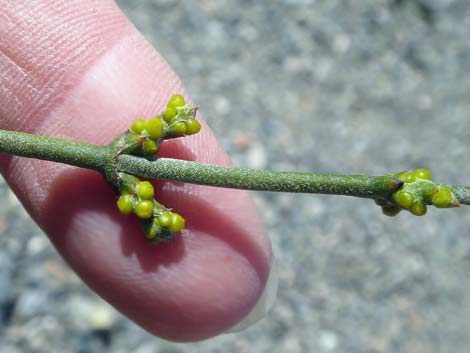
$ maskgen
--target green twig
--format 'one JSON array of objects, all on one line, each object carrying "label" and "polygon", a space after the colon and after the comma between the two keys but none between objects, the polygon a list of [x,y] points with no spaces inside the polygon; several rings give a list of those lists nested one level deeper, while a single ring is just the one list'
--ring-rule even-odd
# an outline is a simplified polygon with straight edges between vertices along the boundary
[{"label": "green twig", "polygon": [[460,204],[465,205],[470,205],[470,187],[468,186],[452,185],[446,184],[442,184],[438,186],[443,186],[448,188],[452,190]]},{"label": "green twig", "polygon": [[62,163],[84,168],[95,170],[103,173],[106,166],[106,162],[110,159],[112,152],[108,147],[89,144],[56,138],[47,137],[12,131],[0,130],[0,153],[11,154],[24,157],[33,158]]},{"label": "green twig", "polygon": [[373,199],[386,196],[399,188],[402,183],[398,179],[383,176],[377,177],[358,175],[338,175],[260,170],[212,165],[175,159],[161,158],[151,161],[128,155],[121,155],[118,159],[117,167],[118,171],[153,178],[222,187],[262,191],[268,191],[346,195]]},{"label": "green twig", "polygon": [[[210,165],[174,159],[161,158],[150,161],[144,158],[127,155],[116,156],[112,148],[55,138],[46,137],[11,131],[0,130],[0,153],[6,153],[26,157],[58,162],[95,170],[103,174],[109,173],[109,168],[113,169],[114,173],[123,172],[135,175],[155,178],[222,187],[253,190],[295,192],[344,195],[375,199],[387,198],[402,185],[397,178],[386,176],[339,175],[258,170]],[[454,185],[445,185],[453,190],[460,204],[470,205],[470,187]]]}]

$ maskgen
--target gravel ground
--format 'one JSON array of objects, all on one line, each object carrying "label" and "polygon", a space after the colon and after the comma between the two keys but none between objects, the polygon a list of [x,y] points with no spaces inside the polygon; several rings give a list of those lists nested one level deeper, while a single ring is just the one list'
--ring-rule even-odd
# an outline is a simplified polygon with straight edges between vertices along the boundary
[{"label": "gravel ground", "polygon": [[[466,0],[377,0],[345,1],[334,0],[232,1],[213,0],[193,1],[118,1],[135,24],[177,70],[194,101],[201,105],[202,113],[238,166],[284,170],[374,174],[425,166],[434,171],[435,180],[469,185],[470,169],[470,3]],[[44,236],[23,211],[3,180],[0,189],[3,206],[0,211],[0,351],[5,353],[104,352],[169,353],[262,352],[373,352],[470,352],[470,209],[430,211],[424,219],[405,214],[389,220],[370,201],[324,196],[253,193],[270,233],[279,268],[280,284],[277,302],[264,320],[242,333],[226,335],[195,344],[173,344],[148,335],[89,291],[64,264]]]}]

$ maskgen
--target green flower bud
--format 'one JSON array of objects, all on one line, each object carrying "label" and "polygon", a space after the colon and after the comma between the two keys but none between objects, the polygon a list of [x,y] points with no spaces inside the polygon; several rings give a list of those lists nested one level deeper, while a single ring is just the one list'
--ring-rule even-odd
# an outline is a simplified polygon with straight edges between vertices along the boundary
[{"label": "green flower bud", "polygon": [[420,168],[415,170],[414,170],[412,174],[413,174],[415,178],[417,178],[425,180],[431,180],[431,174],[430,170],[422,168]]},{"label": "green flower bud", "polygon": [[401,180],[406,183],[414,182],[415,178],[411,171],[403,171],[398,173],[397,172],[394,176],[398,179]]},{"label": "green flower bud", "polygon": [[185,220],[182,216],[177,213],[171,213],[171,223],[168,227],[169,230],[173,232],[178,232],[185,228]]},{"label": "green flower bud", "polygon": [[157,220],[160,225],[160,226],[168,228],[171,225],[172,221],[172,213],[170,212],[164,212],[159,216],[158,216]]},{"label": "green flower bud", "polygon": [[431,201],[434,206],[438,208],[447,208],[454,207],[455,202],[453,196],[452,191],[446,187],[440,187],[437,191],[433,196]]},{"label": "green flower bud", "polygon": [[136,133],[139,134],[145,129],[145,125],[146,125],[144,120],[142,119],[138,119],[134,121],[131,126],[131,130]]},{"label": "green flower bud", "polygon": [[153,201],[147,200],[142,200],[137,203],[134,209],[135,214],[140,218],[145,219],[152,217],[153,213],[153,208],[154,206]]},{"label": "green flower bud", "polygon": [[144,153],[148,155],[154,154],[159,151],[159,147],[158,144],[153,140],[149,139],[143,142],[143,149]]},{"label": "green flower bud", "polygon": [[176,136],[184,136],[186,133],[186,123],[182,121],[178,121],[170,126],[170,130],[173,135]]},{"label": "green flower bud", "polygon": [[171,107],[168,107],[164,110],[163,115],[163,116],[166,122],[171,122],[172,119],[177,115],[177,111],[175,108]]},{"label": "green flower bud", "polygon": [[394,198],[395,202],[400,206],[407,209],[408,208],[412,205],[414,201],[414,196],[410,193],[402,190],[395,193]]},{"label": "green flower bud", "polygon": [[419,202],[414,202],[409,209],[409,211],[413,214],[417,216],[421,216],[425,215],[427,211],[427,207],[426,204]]},{"label": "green flower bud", "polygon": [[179,94],[174,94],[170,99],[167,105],[167,107],[171,107],[175,109],[176,109],[185,105],[185,101],[183,96]]},{"label": "green flower bud", "polygon": [[156,140],[162,137],[163,133],[164,124],[160,118],[152,118],[148,120],[147,119],[145,126],[145,128],[150,138]]},{"label": "green flower bud", "polygon": [[129,195],[123,195],[121,196],[120,196],[117,202],[117,206],[121,214],[126,215],[132,213],[134,206],[133,207],[134,201],[134,200],[133,196]]},{"label": "green flower bud", "polygon": [[414,182],[416,178],[413,172],[406,172],[402,174],[402,179],[405,183],[409,183]]},{"label": "green flower bud", "polygon": [[188,135],[192,135],[197,133],[201,130],[201,126],[199,122],[195,119],[188,119],[186,122],[186,134]]},{"label": "green flower bud", "polygon": [[137,186],[137,192],[139,197],[143,200],[152,200],[154,196],[154,188],[152,184],[148,181],[142,181],[144,182],[140,182]]}]

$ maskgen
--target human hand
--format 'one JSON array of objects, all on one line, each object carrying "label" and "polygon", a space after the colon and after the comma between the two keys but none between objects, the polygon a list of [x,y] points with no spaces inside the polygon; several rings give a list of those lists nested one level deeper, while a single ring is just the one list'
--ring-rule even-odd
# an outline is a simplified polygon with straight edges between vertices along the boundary
[{"label": "human hand", "polygon": [[[182,341],[203,339],[225,331],[244,317],[254,305],[262,292],[269,272],[270,247],[260,218],[246,192],[174,183],[155,183],[158,198],[166,205],[185,215],[188,229],[175,242],[152,247],[147,244],[135,219],[120,217],[115,206],[115,198],[101,176],[92,172],[42,161],[0,156],[0,170],[27,210],[46,233],[68,263],[90,287],[119,310],[150,332],[168,339]],[[161,111],[169,97],[174,93],[184,92],[182,85],[172,70],[129,22],[112,1],[57,1],[35,0],[22,4],[0,0],[0,128],[51,136],[69,138],[91,143],[106,144],[123,131],[139,116],[149,117]],[[164,142],[159,155],[224,165],[231,163],[206,125],[200,133],[190,137]]]}]

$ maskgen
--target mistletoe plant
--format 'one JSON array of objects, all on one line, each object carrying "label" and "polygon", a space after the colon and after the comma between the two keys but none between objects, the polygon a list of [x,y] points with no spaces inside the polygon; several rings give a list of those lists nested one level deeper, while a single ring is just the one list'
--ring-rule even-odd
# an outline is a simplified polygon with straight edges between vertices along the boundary
[{"label": "mistletoe plant", "polygon": [[423,168],[378,176],[318,174],[313,173],[285,172],[225,167],[167,158],[157,158],[159,147],[166,140],[196,134],[202,128],[196,117],[197,109],[187,104],[181,95],[177,94],[171,97],[164,111],[160,114],[147,120],[141,119],[135,120],[127,131],[120,135],[109,146],[100,146],[16,132],[0,130],[0,152],[64,163],[76,166],[95,170],[101,173],[116,193],[118,210],[124,215],[135,214],[140,220],[145,237],[153,244],[173,240],[176,234],[186,226],[183,216],[167,208],[156,200],[154,188],[149,181],[140,180],[139,177],[154,178],[223,187],[256,190],[346,195],[372,199],[381,207],[384,214],[388,216],[395,216],[401,211],[408,211],[414,215],[421,216],[426,213],[428,204],[440,208],[454,208],[470,204],[470,187],[466,186],[439,184],[431,180],[431,172]]}]

